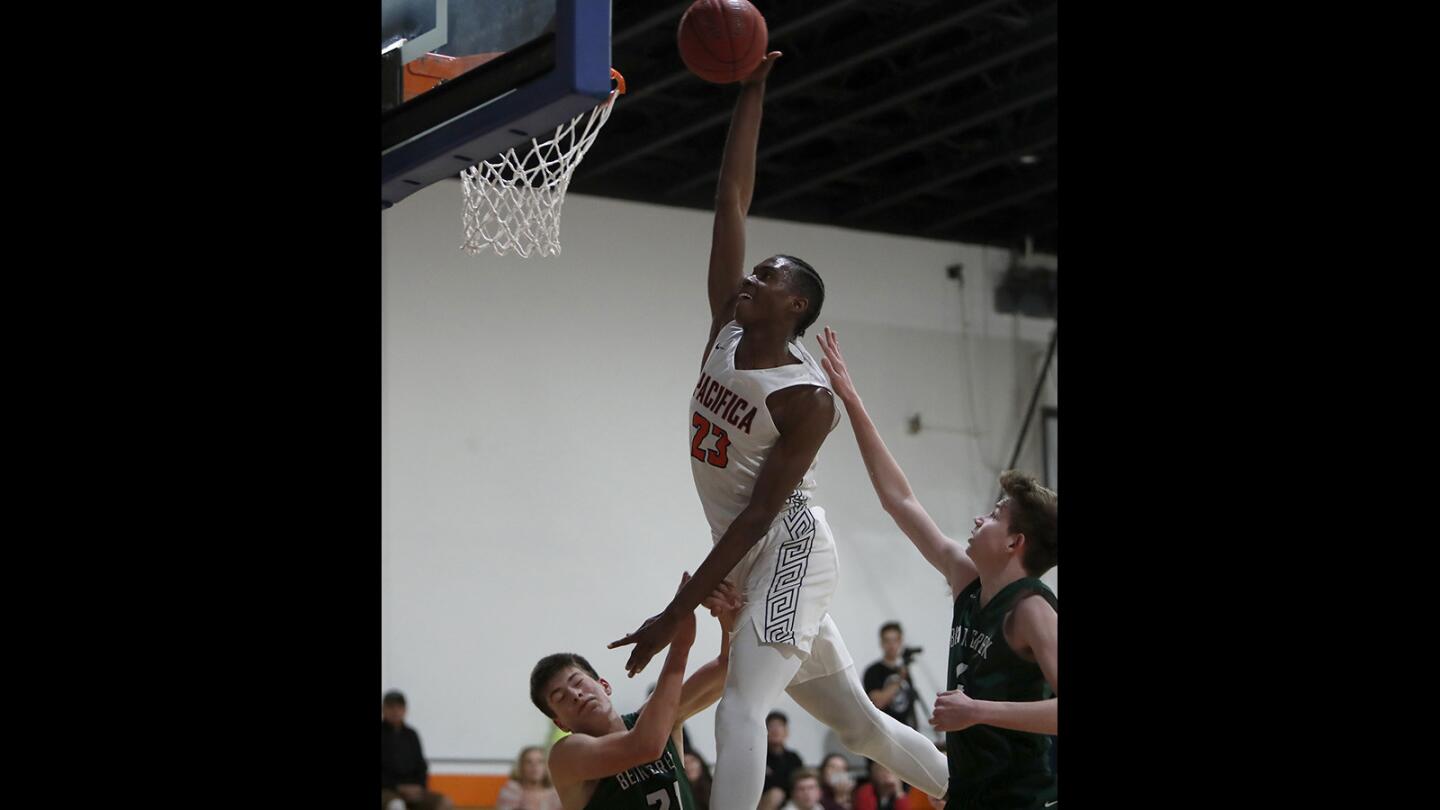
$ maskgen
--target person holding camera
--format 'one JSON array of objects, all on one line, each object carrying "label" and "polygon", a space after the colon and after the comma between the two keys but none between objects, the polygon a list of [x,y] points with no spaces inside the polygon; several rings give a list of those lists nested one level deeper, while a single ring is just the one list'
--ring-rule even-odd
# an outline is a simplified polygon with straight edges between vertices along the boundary
[{"label": "person holding camera", "polygon": [[875,706],[901,723],[913,728],[918,728],[915,710],[916,694],[907,670],[919,648],[904,648],[903,632],[899,622],[890,621],[880,627],[880,636],[883,658],[867,668],[863,677],[863,686]]}]

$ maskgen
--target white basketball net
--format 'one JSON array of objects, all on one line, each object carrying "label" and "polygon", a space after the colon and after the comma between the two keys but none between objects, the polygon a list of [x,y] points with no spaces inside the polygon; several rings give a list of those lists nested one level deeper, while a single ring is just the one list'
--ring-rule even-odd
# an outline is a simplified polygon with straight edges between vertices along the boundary
[{"label": "white basketball net", "polygon": [[532,255],[555,256],[560,254],[559,231],[562,205],[571,176],[609,117],[616,98],[623,90],[623,86],[611,91],[610,96],[593,110],[559,126],[547,140],[532,139],[529,144],[509,150],[460,173],[466,202],[464,218],[466,234],[463,250],[473,255],[490,249],[500,256],[513,251],[526,258]]}]

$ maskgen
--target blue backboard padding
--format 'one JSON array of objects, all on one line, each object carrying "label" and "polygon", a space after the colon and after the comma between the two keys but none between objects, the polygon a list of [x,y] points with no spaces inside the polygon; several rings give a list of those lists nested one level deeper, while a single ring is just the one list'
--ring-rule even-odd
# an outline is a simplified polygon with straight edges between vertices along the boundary
[{"label": "blue backboard padding", "polygon": [[462,154],[478,162],[523,143],[591,109],[610,94],[611,0],[557,0],[556,49],[555,67],[551,73],[469,111],[381,155],[381,208],[390,206],[427,186],[458,174],[470,166],[455,157]]}]

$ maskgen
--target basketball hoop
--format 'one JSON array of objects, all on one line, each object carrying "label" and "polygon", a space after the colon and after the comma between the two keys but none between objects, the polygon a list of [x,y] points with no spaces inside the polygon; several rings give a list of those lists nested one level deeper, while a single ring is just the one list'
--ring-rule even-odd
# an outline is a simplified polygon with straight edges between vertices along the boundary
[{"label": "basketball hoop", "polygon": [[608,118],[617,97],[625,92],[625,78],[613,67],[610,74],[616,85],[607,98],[593,109],[556,128],[545,140],[535,139],[461,172],[465,201],[465,242],[461,249],[473,255],[490,248],[498,256],[513,251],[524,257],[560,254],[559,229],[561,210],[571,176]]}]

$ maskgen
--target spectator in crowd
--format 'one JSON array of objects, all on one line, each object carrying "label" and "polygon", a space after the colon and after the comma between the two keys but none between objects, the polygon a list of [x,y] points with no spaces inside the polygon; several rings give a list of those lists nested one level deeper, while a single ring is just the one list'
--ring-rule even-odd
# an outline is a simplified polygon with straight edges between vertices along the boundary
[{"label": "spectator in crowd", "polygon": [[790,801],[785,804],[782,810],[821,810],[821,797],[820,776],[816,770],[809,768],[800,768],[793,773],[790,785]]},{"label": "spectator in crowd", "polygon": [[869,781],[856,790],[853,810],[910,810],[909,799],[902,790],[902,784],[896,775],[882,764],[870,760],[869,765]]},{"label": "spectator in crowd", "polygon": [[709,810],[712,779],[709,765],[694,752],[687,749],[684,755],[686,776],[690,783],[692,793],[698,810]]},{"label": "spectator in crowd", "polygon": [[766,717],[767,739],[766,776],[760,806],[761,810],[772,810],[778,808],[790,798],[790,787],[794,773],[803,767],[803,762],[797,753],[784,747],[788,737],[788,717],[780,711],[772,711]]},{"label": "spectator in crowd", "polygon": [[404,723],[408,705],[404,695],[398,691],[390,691],[382,697],[382,735],[381,752],[382,810],[451,810],[454,804],[444,795],[428,790],[428,768],[417,731]]},{"label": "spectator in crowd", "polygon": [[820,770],[820,777],[822,796],[821,802],[825,810],[851,810],[853,803],[853,794],[855,783],[850,773],[850,764],[844,756],[838,753],[830,753],[823,759]]},{"label": "spectator in crowd", "polygon": [[883,625],[880,630],[880,636],[883,658],[867,668],[863,677],[863,686],[876,707],[900,722],[913,728],[918,728],[915,710],[916,694],[908,672],[909,661],[904,644],[903,632],[900,623],[891,621]]},{"label": "spectator in crowd", "polygon": [[562,810],[561,801],[551,782],[544,750],[538,746],[528,746],[521,751],[508,781],[502,788],[497,799],[496,810]]}]

